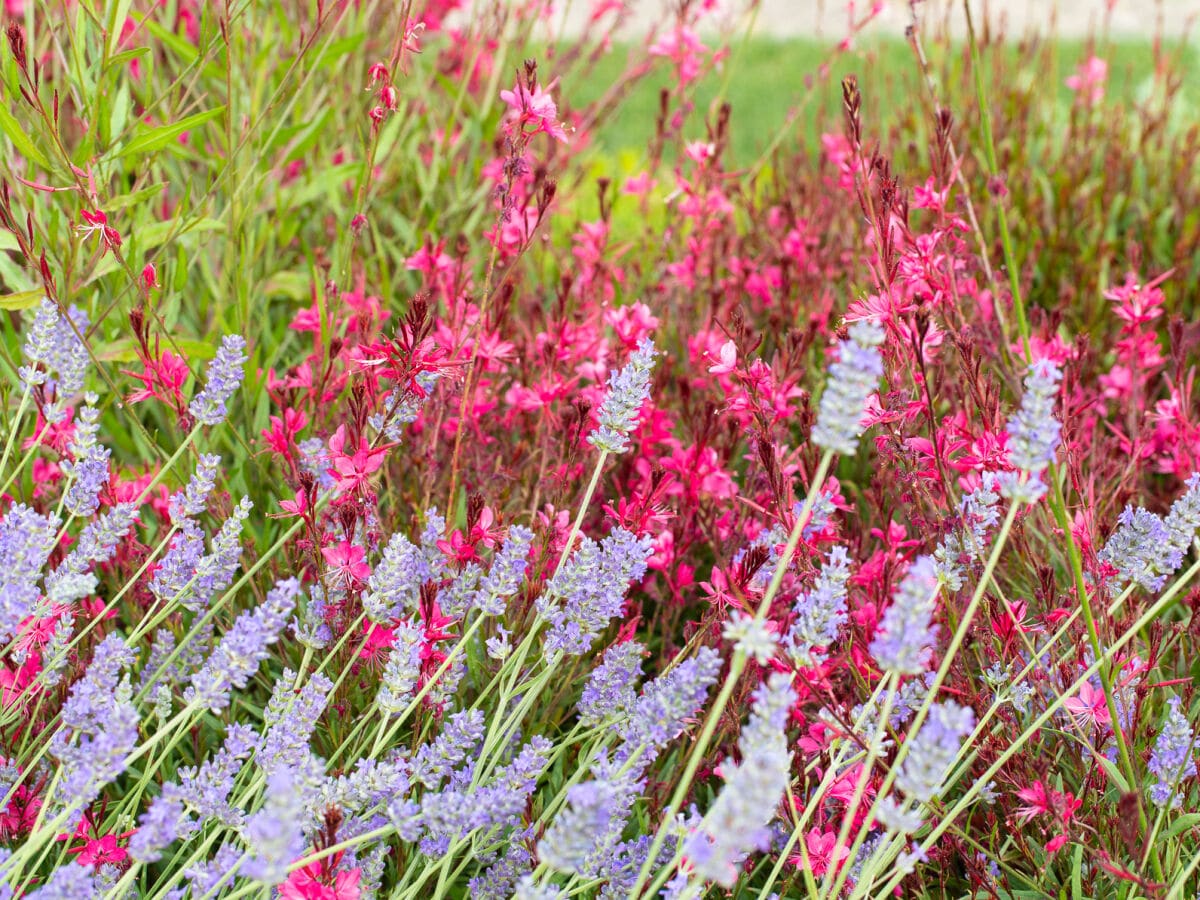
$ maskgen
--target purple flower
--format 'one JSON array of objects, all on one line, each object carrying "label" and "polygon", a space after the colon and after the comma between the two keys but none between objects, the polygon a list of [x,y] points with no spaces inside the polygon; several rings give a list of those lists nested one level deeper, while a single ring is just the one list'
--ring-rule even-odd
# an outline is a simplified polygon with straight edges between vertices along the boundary
[{"label": "purple flower", "polygon": [[268,776],[283,768],[298,770],[307,760],[310,754],[309,744],[318,719],[323,712],[333,685],[332,681],[321,673],[315,673],[297,693],[292,686],[296,680],[296,673],[285,667],[277,681],[263,716],[263,741],[257,755],[258,761]]},{"label": "purple flower", "polygon": [[131,700],[132,692],[127,678],[122,678],[122,670],[134,662],[134,654],[117,634],[109,634],[96,648],[92,660],[83,677],[73,685],[61,711],[61,724],[49,742],[49,753],[59,761],[61,780],[56,796],[64,800],[69,810],[83,809],[94,800],[102,788],[122,773],[126,759],[138,742],[138,713]]},{"label": "purple flower", "polygon": [[70,862],[54,870],[44,884],[23,895],[27,900],[94,900],[102,894],[97,887],[92,868],[76,862]]},{"label": "purple flower", "polygon": [[457,712],[449,716],[440,733],[431,744],[425,744],[418,751],[414,761],[412,778],[431,790],[437,790],[452,773],[464,766],[473,766],[475,752],[484,735],[484,716],[480,709]]},{"label": "purple flower", "polygon": [[[62,467],[70,481],[64,501],[65,508],[74,516],[86,518],[94,514],[99,506],[99,493],[109,482],[109,450],[98,443],[95,437],[98,426],[99,411],[93,405],[87,405],[80,411],[74,437],[70,449],[73,460],[64,463]],[[89,402],[95,402],[95,395],[89,395]]]},{"label": "purple flower", "polygon": [[1171,531],[1161,518],[1148,510],[1127,506],[1118,519],[1119,525],[1098,555],[1098,559],[1116,569],[1118,573],[1110,582],[1110,588],[1118,592],[1130,581],[1150,593],[1159,590],[1181,563],[1183,554],[1172,542]]},{"label": "purple flower", "polygon": [[419,396],[415,391],[407,390],[403,391],[395,390],[389,392],[383,399],[383,412],[372,415],[368,421],[371,427],[377,431],[381,431],[390,442],[400,444],[404,435],[404,426],[413,422],[419,417],[422,408],[440,377],[440,372],[421,372],[416,375],[415,380],[424,392],[424,396]]},{"label": "purple flower", "polygon": [[209,605],[213,597],[230,587],[240,562],[241,552],[241,533],[243,525],[253,507],[253,503],[247,498],[243,498],[222,525],[217,535],[213,538],[211,552],[197,561],[193,583],[174,599],[192,612],[199,612]]},{"label": "purple flower", "polygon": [[510,763],[500,769],[488,784],[474,788],[468,786],[427,792],[422,798],[420,808],[420,822],[428,833],[421,843],[426,847],[442,846],[446,841],[461,839],[474,830],[516,826],[547,764],[553,745],[548,739],[538,736],[531,739]]},{"label": "purple flower", "polygon": [[509,527],[504,545],[494,558],[490,569],[474,595],[473,604],[485,615],[499,616],[504,613],[508,599],[516,594],[524,580],[530,548],[534,535],[531,530],[519,525]]},{"label": "purple flower", "polygon": [[1183,793],[1178,788],[1182,781],[1198,774],[1195,758],[1195,737],[1192,727],[1180,709],[1181,701],[1179,697],[1173,697],[1168,701],[1170,708],[1156,742],[1147,769],[1159,780],[1150,790],[1150,799],[1159,807],[1179,808],[1183,802]]},{"label": "purple flower", "polygon": [[848,339],[838,343],[838,359],[830,367],[825,389],[820,400],[817,422],[811,434],[812,442],[824,449],[843,455],[853,455],[857,452],[858,440],[863,431],[862,423],[868,398],[876,391],[883,373],[882,357],[878,347],[884,342],[885,334],[881,326],[873,320],[861,320],[850,326]]},{"label": "purple flower", "polygon": [[945,537],[934,552],[935,564],[940,576],[952,592],[960,590],[963,582],[965,564],[980,559],[987,544],[988,533],[999,521],[999,512],[997,508],[999,481],[996,473],[987,471],[981,475],[981,485],[962,499],[960,506],[960,526]]},{"label": "purple flower", "polygon": [[178,786],[170,791],[164,788],[164,796],[176,797],[184,802],[188,808],[202,819],[212,818],[230,827],[239,827],[244,817],[229,802],[229,796],[244,761],[257,751],[260,745],[260,738],[251,728],[235,723],[228,726],[225,739],[220,750],[198,767],[188,766],[178,770]]},{"label": "purple flower", "polygon": [[634,705],[628,721],[618,726],[618,733],[625,745],[617,751],[617,761],[622,762],[640,750],[639,761],[651,762],[665,745],[683,732],[689,719],[702,707],[721,668],[721,660],[717,651],[709,647],[701,647],[695,655],[648,684]]},{"label": "purple flower", "polygon": [[1179,552],[1180,562],[1190,549],[1200,525],[1200,473],[1193,473],[1186,483],[1187,491],[1173,503],[1165,519],[1165,523],[1170,534],[1170,542],[1173,548]]},{"label": "purple flower", "polygon": [[[433,559],[423,546],[413,545],[403,533],[397,532],[390,539],[379,562],[368,579],[368,591],[362,596],[363,607],[372,622],[382,623],[418,612],[421,584],[440,579],[445,566],[439,555]],[[433,510],[429,516],[440,519]]]},{"label": "purple flower", "polygon": [[401,622],[394,631],[395,640],[385,664],[376,698],[379,708],[387,715],[398,715],[406,709],[419,681],[422,664],[421,654],[424,631],[420,626],[409,622]]},{"label": "purple flower", "polygon": [[847,619],[847,583],[849,576],[849,561],[844,547],[836,546],[831,549],[827,562],[818,575],[812,591],[798,596],[793,607],[794,620],[785,637],[784,644],[786,651],[796,664],[811,667],[818,665],[826,659],[826,650],[836,639],[839,631]]},{"label": "purple flower", "polygon": [[54,547],[59,522],[57,517],[41,514],[22,504],[18,503],[11,506],[0,523],[0,559],[4,560],[0,568],[0,640],[6,640],[17,633],[20,623],[31,614],[41,595],[38,585],[43,569]]},{"label": "purple flower", "polygon": [[767,849],[771,834],[769,826],[775,816],[789,779],[791,755],[787,748],[786,728],[791,708],[796,699],[788,676],[777,673],[756,690],[750,719],[739,738],[740,762],[726,760],[722,765],[725,783],[712,807],[698,827],[684,842],[684,851],[698,876],[730,888],[736,883],[740,865],[750,851]]},{"label": "purple flower", "polygon": [[613,645],[605,653],[601,664],[593,670],[583,690],[578,706],[581,724],[588,726],[598,725],[607,720],[627,714],[633,707],[637,698],[637,684],[641,676],[641,660],[645,653],[644,645],[630,641]]},{"label": "purple flower", "polygon": [[194,520],[184,519],[175,525],[177,530],[153,577],[148,586],[150,591],[162,601],[169,603],[192,594],[196,570],[204,554],[204,537],[201,528]]},{"label": "purple flower", "polygon": [[91,563],[105,562],[113,556],[120,541],[126,536],[136,520],[137,510],[135,503],[125,502],[116,505],[88,522],[78,536],[72,549],[57,571],[83,573]]},{"label": "purple flower", "polygon": [[650,379],[656,353],[653,341],[645,337],[631,356],[626,366],[610,375],[608,392],[599,412],[599,428],[588,437],[588,442],[601,451],[617,454],[625,452],[629,444],[628,436],[635,428],[641,408],[650,395]]},{"label": "purple flower", "polygon": [[503,851],[503,855],[482,874],[471,879],[469,886],[470,897],[474,900],[510,900],[516,885],[520,879],[532,871],[532,857],[524,842],[525,834],[510,836]]},{"label": "purple flower", "polygon": [[288,866],[303,854],[307,843],[302,828],[304,810],[301,790],[294,772],[288,769],[280,769],[268,776],[263,807],[248,818],[242,834],[251,856],[243,864],[242,871],[247,877],[267,885],[277,885],[288,878]]},{"label": "purple flower", "polygon": [[937,626],[932,623],[940,581],[931,556],[921,556],[912,563],[882,619],[870,647],[872,655],[883,670],[901,674],[920,674],[928,665],[937,633]]},{"label": "purple flower", "polygon": [[1032,475],[1039,473],[1053,463],[1060,438],[1061,425],[1054,415],[1054,404],[1058,391],[1058,384],[1062,377],[1057,365],[1051,359],[1043,358],[1032,363],[1025,379],[1025,390],[1020,409],[1008,422],[1007,430],[1009,437],[1009,460],[1014,467]]},{"label": "purple flower", "polygon": [[[53,385],[55,389],[54,401],[44,405],[43,414],[48,423],[55,424],[64,419],[67,399],[82,389],[89,361],[88,349],[77,335],[86,332],[88,321],[86,313],[74,306],[69,309],[67,319],[61,316],[56,305],[48,299],[44,299],[39,307],[24,346],[24,355],[29,365],[20,367],[19,376],[27,389],[37,385]],[[57,373],[57,383],[49,377]]]},{"label": "purple flower", "polygon": [[928,717],[911,741],[910,749],[902,764],[894,785],[904,792],[908,800],[926,804],[941,794],[945,779],[961,748],[963,739],[971,733],[975,724],[975,717],[972,709],[950,701],[931,705]]},{"label": "purple flower", "polygon": [[241,860],[243,853],[234,845],[227,842],[222,844],[210,860],[198,863],[185,869],[184,874],[191,888],[191,897],[196,898],[214,896],[218,890],[220,885],[229,883]]},{"label": "purple flower", "polygon": [[217,471],[220,464],[220,456],[213,454],[202,454],[199,459],[192,477],[182,491],[172,494],[168,502],[169,516],[172,524],[179,526],[184,519],[198,517],[207,510],[208,497],[215,487]]},{"label": "purple flower", "polygon": [[219,425],[227,415],[227,402],[240,385],[244,374],[243,367],[248,358],[245,354],[246,342],[240,335],[232,334],[224,337],[220,346],[206,373],[206,384],[203,390],[192,399],[188,409],[199,423],[211,426]]},{"label": "purple flower", "polygon": [[178,838],[186,818],[186,811],[182,801],[177,795],[173,785],[164,786],[163,794],[152,799],[138,821],[138,828],[129,840],[128,851],[132,858],[143,863],[151,863],[160,859],[163,850]]},{"label": "purple flower", "polygon": [[617,528],[599,544],[586,538],[550,581],[537,601],[538,612],[549,625],[543,642],[548,651],[560,651],[568,655],[581,655],[589,650],[597,634],[615,617],[621,614],[626,590],[630,582],[641,579],[652,551],[652,542],[649,537],[640,538],[621,528]]},{"label": "purple flower", "polygon": [[294,578],[280,581],[269,593],[263,604],[240,615],[222,638],[199,672],[194,675],[184,695],[184,702],[217,712],[230,705],[230,690],[244,688],[267,655],[267,647],[277,640],[290,619],[299,590],[299,581]]}]

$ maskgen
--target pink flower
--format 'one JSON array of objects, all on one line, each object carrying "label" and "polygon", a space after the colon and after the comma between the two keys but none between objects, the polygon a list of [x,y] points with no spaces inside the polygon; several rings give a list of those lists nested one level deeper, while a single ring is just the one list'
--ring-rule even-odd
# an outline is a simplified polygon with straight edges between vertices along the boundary
[{"label": "pink flower", "polygon": [[362,870],[355,868],[337,872],[330,883],[329,875],[322,872],[321,862],[317,861],[301,868],[292,873],[284,884],[279,887],[279,897],[283,900],[359,900],[361,893],[359,885]]},{"label": "pink flower", "polygon": [[1064,705],[1075,721],[1082,726],[1093,725],[1107,729],[1111,721],[1103,690],[1093,687],[1090,682],[1084,682],[1077,695],[1066,700]]},{"label": "pink flower", "polygon": [[366,440],[361,441],[358,450],[349,455],[344,452],[347,439],[344,425],[341,425],[329,440],[332,466],[330,473],[334,476],[338,488],[343,491],[351,491],[366,488],[370,475],[382,467],[386,453],[393,445],[388,445],[372,448]]},{"label": "pink flower", "polygon": [[731,340],[724,343],[720,349],[719,354],[720,361],[715,365],[709,367],[708,371],[713,374],[727,374],[732,372],[736,368],[737,360],[737,348],[735,342]]},{"label": "pink flower", "polygon": [[832,867],[836,868],[849,854],[849,848],[845,846],[839,847],[835,860],[834,855],[834,849],[837,842],[837,832],[831,831],[822,833],[819,829],[813,828],[806,836],[806,845],[808,857],[808,867],[814,876],[819,877]]},{"label": "pink flower", "polygon": [[371,566],[365,562],[366,550],[361,546],[344,540],[337,544],[322,549],[322,555],[330,568],[330,577],[343,582],[348,586],[366,579],[371,574]]},{"label": "pink flower", "polygon": [[511,108],[506,124],[506,130],[525,135],[535,135],[543,132],[563,143],[567,142],[566,131],[558,120],[557,108],[554,100],[537,85],[531,93],[525,85],[518,83],[513,90],[500,91],[500,98]]},{"label": "pink flower", "polygon": [[1090,105],[1094,105],[1102,100],[1104,96],[1108,70],[1107,62],[1097,57],[1093,56],[1077,67],[1076,72],[1065,80],[1066,86],[1077,93]]}]

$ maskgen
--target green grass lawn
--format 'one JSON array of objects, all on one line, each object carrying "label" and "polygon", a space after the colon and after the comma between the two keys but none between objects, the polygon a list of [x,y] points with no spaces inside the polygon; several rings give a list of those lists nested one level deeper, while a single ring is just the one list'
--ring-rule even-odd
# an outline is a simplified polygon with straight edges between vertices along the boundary
[{"label": "green grass lawn", "polygon": [[[738,42],[722,67],[704,76],[696,91],[697,109],[705,113],[724,99],[732,105],[731,136],[734,164],[742,165],[755,161],[786,123],[790,110],[803,105],[796,126],[808,141],[815,141],[822,129],[819,123],[836,123],[841,99],[840,80],[851,73],[857,75],[864,100],[864,123],[879,134],[902,115],[928,103],[913,50],[900,39],[881,39],[863,43],[852,51],[834,56],[827,43],[803,39],[778,40],[756,37]],[[1053,91],[1056,103],[1045,106],[1048,114],[1065,115],[1074,95],[1063,82],[1091,49],[1081,41],[1060,41],[1022,47],[1006,46],[1001,71],[1023,80],[1029,88]],[[664,64],[637,85],[622,106],[621,113],[605,122],[596,135],[597,148],[609,153],[643,150],[652,136],[662,88],[672,87],[675,74]],[[1149,94],[1154,67],[1153,49],[1148,42],[1125,42],[1098,49],[1097,54],[1109,62],[1109,96],[1133,102]],[[626,66],[628,48],[619,47],[599,61],[591,74],[564,81],[561,97],[576,108],[599,98],[612,86]],[[947,93],[952,104],[973,93],[963,90],[966,73],[964,45],[929,44],[926,48],[937,80],[952,87]],[[1165,50],[1182,63],[1186,77],[1182,89],[1190,107],[1200,102],[1200,58],[1193,48],[1176,45]],[[831,59],[830,76],[822,81],[816,77],[821,65]],[[1018,65],[1022,57],[1037,54],[1037,64]],[[705,137],[696,123],[689,125],[696,139]],[[1051,79],[1038,74],[1051,65],[1056,73]],[[968,110],[956,109],[957,118],[963,119]]]}]

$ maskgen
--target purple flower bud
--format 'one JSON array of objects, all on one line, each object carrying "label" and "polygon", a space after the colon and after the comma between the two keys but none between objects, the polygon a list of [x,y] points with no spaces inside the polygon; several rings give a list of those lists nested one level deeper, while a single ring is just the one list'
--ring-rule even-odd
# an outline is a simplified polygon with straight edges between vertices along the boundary
[{"label": "purple flower bud", "polygon": [[240,385],[244,374],[243,368],[248,358],[245,354],[246,342],[240,335],[233,334],[224,336],[221,346],[206,371],[206,384],[203,390],[193,398],[188,409],[199,423],[211,426],[219,425],[227,415],[227,402]]},{"label": "purple flower bud", "polygon": [[1180,709],[1181,701],[1179,697],[1173,697],[1168,701],[1170,708],[1156,742],[1147,769],[1159,780],[1150,790],[1150,799],[1159,807],[1178,808],[1182,806],[1184,794],[1178,789],[1181,782],[1197,774],[1195,737],[1192,727]]},{"label": "purple flower bud", "polygon": [[892,603],[884,614],[869,649],[882,670],[901,674],[920,674],[928,665],[937,633],[937,627],[932,621],[940,582],[931,556],[921,556],[913,562],[897,590]]},{"label": "purple flower bud", "polygon": [[857,451],[858,441],[863,431],[862,422],[869,396],[876,391],[883,373],[882,357],[878,347],[884,342],[885,334],[881,326],[873,320],[860,320],[849,327],[850,338],[838,343],[838,359],[830,367],[826,385],[820,401],[817,423],[812,432],[812,442],[824,449],[843,455],[854,455]]},{"label": "purple flower bud", "polygon": [[624,368],[610,374],[608,392],[599,412],[599,428],[588,437],[588,442],[601,451],[617,454],[625,452],[629,444],[628,436],[635,428],[640,411],[650,394],[650,379],[656,353],[653,341],[645,337]]},{"label": "purple flower bud", "polygon": [[217,712],[228,706],[231,701],[230,690],[244,688],[267,655],[267,647],[277,640],[290,619],[299,590],[299,581],[293,578],[280,582],[269,592],[263,604],[240,615],[222,638],[199,672],[194,675],[184,695],[184,702]]},{"label": "purple flower bud", "polygon": [[1053,463],[1060,438],[1061,425],[1054,416],[1054,404],[1058,391],[1058,384],[1062,376],[1056,364],[1050,359],[1044,358],[1033,362],[1025,379],[1025,391],[1019,412],[1008,422],[1009,446],[1009,459],[1013,466],[1032,475],[1039,473]]}]

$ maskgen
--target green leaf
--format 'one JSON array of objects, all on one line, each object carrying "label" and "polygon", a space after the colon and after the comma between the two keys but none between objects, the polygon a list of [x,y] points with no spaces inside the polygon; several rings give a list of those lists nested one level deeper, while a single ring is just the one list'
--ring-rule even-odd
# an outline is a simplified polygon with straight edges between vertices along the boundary
[{"label": "green leaf", "polygon": [[[137,346],[133,338],[122,338],[117,340],[99,345],[95,349],[97,360],[126,363],[137,361]],[[215,356],[216,346],[212,341],[188,339],[176,339],[173,344],[163,348],[172,350],[176,348],[190,359],[208,360]]]},{"label": "green leaf", "polygon": [[7,310],[21,310],[34,306],[46,295],[42,289],[34,289],[0,296],[0,309]]},{"label": "green leaf", "polygon": [[185,118],[173,123],[145,130],[120,149],[115,155],[118,158],[137,153],[149,153],[163,148],[178,138],[181,134],[215,118],[224,112],[226,106],[220,106]]},{"label": "green leaf", "polygon": [[113,197],[106,206],[107,211],[114,211],[138,205],[143,201],[161,197],[166,183],[160,182],[130,193]]},{"label": "green leaf", "polygon": [[266,297],[280,296],[299,301],[309,299],[311,295],[312,279],[308,274],[302,272],[286,271],[281,271],[269,277],[261,289]]},{"label": "green leaf", "polygon": [[122,30],[128,15],[132,0],[116,0],[112,7],[110,7],[106,25],[108,32],[106,54],[114,54],[121,39]]},{"label": "green leaf", "polygon": [[144,46],[122,52],[115,55],[109,59],[106,67],[106,71],[132,61],[143,56],[148,54],[151,49],[147,46]]},{"label": "green leaf", "polygon": [[1177,817],[1163,833],[1163,839],[1171,839],[1200,825],[1200,813],[1187,813]]},{"label": "green leaf", "polygon": [[44,170],[49,170],[51,166],[45,157],[22,128],[20,124],[5,105],[0,104],[0,128],[12,142],[17,152]]},{"label": "green leaf", "polygon": [[1109,778],[1118,789],[1123,793],[1129,793],[1130,789],[1127,781],[1115,764],[1110,761],[1100,753],[1094,753],[1093,757],[1098,764],[1100,764]]}]

